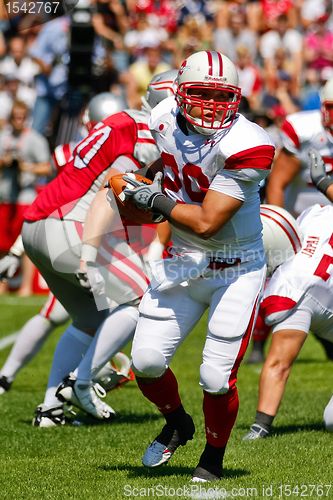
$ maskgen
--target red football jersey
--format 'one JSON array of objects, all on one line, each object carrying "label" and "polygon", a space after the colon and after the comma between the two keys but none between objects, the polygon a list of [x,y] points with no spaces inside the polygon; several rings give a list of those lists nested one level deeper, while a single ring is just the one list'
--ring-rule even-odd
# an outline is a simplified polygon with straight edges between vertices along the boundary
[{"label": "red football jersey", "polygon": [[48,184],[25,213],[25,220],[34,221],[44,219],[50,216],[58,218],[64,218],[83,222],[93,196],[100,188],[108,171],[116,159],[121,156],[128,157],[140,168],[146,161],[153,161],[158,155],[157,148],[147,125],[148,115],[140,111],[133,112],[129,111],[115,114],[107,118],[95,126],[86,138],[77,145],[73,153],[73,157],[56,178]]}]

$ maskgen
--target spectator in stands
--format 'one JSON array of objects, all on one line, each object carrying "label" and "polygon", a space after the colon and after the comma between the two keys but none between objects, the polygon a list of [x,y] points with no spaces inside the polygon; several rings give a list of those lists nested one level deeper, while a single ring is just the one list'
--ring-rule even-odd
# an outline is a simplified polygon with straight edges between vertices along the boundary
[{"label": "spectator in stands", "polygon": [[156,28],[160,28],[167,31],[170,34],[175,33],[177,29],[177,20],[179,16],[179,11],[177,3],[173,0],[145,0],[141,1],[131,0],[126,0],[126,4],[129,15],[130,23],[133,29],[135,27],[137,20],[137,16],[143,15],[147,20],[149,26]]},{"label": "spectator in stands", "polygon": [[260,39],[259,50],[261,56],[263,60],[264,68],[265,69],[270,66],[271,62],[274,58],[276,51],[280,48],[284,49],[290,60],[295,75],[300,75],[302,70],[303,62],[302,52],[303,48],[303,42],[302,35],[295,29],[289,28],[287,14],[282,14],[276,20],[276,29],[272,29],[263,34]]},{"label": "spectator in stands", "polygon": [[161,48],[155,45],[150,47],[145,47],[144,53],[144,57],[130,65],[128,72],[122,75],[123,80],[127,86],[127,101],[130,107],[140,109],[141,105],[141,98],[145,93],[148,85],[154,75],[171,69],[171,66],[163,61]]},{"label": "spectator in stands", "polygon": [[262,95],[261,105],[268,109],[272,109],[276,115],[282,116],[299,111],[301,106],[298,95],[295,95],[293,89],[294,87],[291,75],[285,71],[279,70],[276,74],[274,80],[269,87],[266,87]]},{"label": "spectator in stands", "polygon": [[175,66],[179,67],[183,60],[192,53],[196,51],[211,49],[213,44],[212,33],[212,28],[211,24],[205,21],[204,17],[200,18],[193,16],[187,16],[183,23],[179,28],[177,32],[177,35],[174,40],[175,42]]},{"label": "spectator in stands", "polygon": [[295,0],[260,0],[260,18],[261,16],[260,31],[264,33],[269,30],[279,30],[280,19],[282,15],[286,20],[287,25],[289,29],[296,29],[299,24],[299,18],[298,11]]},{"label": "spectator in stands", "polygon": [[30,48],[29,54],[39,67],[39,72],[36,78],[36,88],[37,96],[33,114],[33,128],[41,134],[45,135],[52,116],[52,112],[56,111],[67,89],[67,65],[69,61],[69,54],[68,50],[69,40],[69,18],[65,16],[50,21],[43,25],[35,41]]},{"label": "spectator in stands", "polygon": [[[27,127],[27,120],[29,111],[27,105],[21,101],[15,101],[12,108],[8,125],[0,133],[0,195],[1,205],[0,209],[1,215],[1,251],[7,251],[20,233],[23,221],[23,214],[25,210],[32,202],[36,195],[36,191],[40,188],[39,180],[51,174],[50,153],[46,139],[34,130]],[[23,295],[31,295],[32,264],[26,259],[23,266],[23,274],[22,285],[19,292]]]},{"label": "spectator in stands", "polygon": [[325,14],[316,19],[314,23],[311,24],[304,39],[304,56],[306,67],[312,69],[319,71],[327,67],[333,67],[333,32],[328,29],[327,22],[329,16]]},{"label": "spectator in stands", "polygon": [[242,90],[242,96],[247,98],[251,110],[256,110],[259,106],[260,100],[260,96],[262,89],[262,77],[259,66],[254,65],[249,47],[240,45],[236,51],[236,64],[239,76],[239,85]]},{"label": "spectator in stands", "polygon": [[3,79],[3,85],[0,91],[0,120],[2,125],[8,120],[13,104],[15,100],[20,100],[24,102],[28,106],[30,111],[33,107],[35,102],[35,90],[21,83],[15,73],[11,73],[6,75]]},{"label": "spectator in stands", "polygon": [[92,22],[96,35],[98,36],[97,43],[100,47],[96,49],[102,51],[102,58],[111,55],[116,70],[123,71],[128,67],[128,55],[124,46],[124,37],[129,28],[128,16],[125,8],[123,4],[120,0],[97,0],[93,5],[93,11]]},{"label": "spectator in stands", "polygon": [[236,60],[237,50],[240,46],[247,47],[250,55],[254,61],[257,56],[257,34],[246,25],[246,19],[245,12],[241,10],[231,11],[229,15],[228,27],[220,27],[217,23],[213,36],[214,49],[221,52],[229,57],[234,63]]},{"label": "spectator in stands", "polygon": [[0,73],[6,76],[15,74],[19,81],[26,86],[33,89],[34,83],[34,79],[39,70],[37,64],[33,62],[31,58],[27,55],[26,51],[24,38],[20,36],[15,36],[8,42],[8,54],[0,62]]},{"label": "spectator in stands", "polygon": [[[160,45],[168,39],[168,32],[163,27],[153,26],[149,24],[148,18],[146,12],[139,12],[136,17],[135,27],[127,32],[124,38],[124,43],[130,55],[131,64],[143,56],[145,47],[149,46]],[[179,32],[176,37],[179,38]]]},{"label": "spectator in stands", "polygon": [[[307,69],[304,74],[304,81],[302,86],[300,95],[301,105],[301,110],[309,110],[320,109],[321,105],[320,98],[320,89],[321,85],[320,80],[320,76],[316,70],[312,69]],[[333,76],[333,67],[332,69],[332,73],[328,79]]]},{"label": "spectator in stands", "polygon": [[300,8],[301,25],[305,30],[309,28],[317,19],[324,15],[328,13],[332,8],[331,2],[327,0],[302,0]]}]

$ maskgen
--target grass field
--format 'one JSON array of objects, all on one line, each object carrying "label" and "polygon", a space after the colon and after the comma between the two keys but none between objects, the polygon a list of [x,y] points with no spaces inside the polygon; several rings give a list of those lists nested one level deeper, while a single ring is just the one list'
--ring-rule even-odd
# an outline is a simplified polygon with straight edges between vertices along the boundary
[{"label": "grass field", "polygon": [[[119,413],[118,419],[111,425],[92,425],[46,429],[33,428],[31,424],[34,408],[42,401],[53,350],[61,331],[57,331],[47,342],[35,360],[19,374],[11,391],[0,397],[1,433],[0,438],[0,499],[80,499],[167,498],[221,498],[226,490],[231,498],[296,498],[300,497],[319,498],[333,498],[333,436],[325,432],[322,425],[322,412],[333,391],[333,364],[326,361],[321,347],[313,338],[309,338],[293,371],[281,409],[276,419],[274,437],[254,443],[244,443],[240,440],[252,422],[256,407],[259,367],[242,365],[239,373],[240,411],[228,447],[225,459],[225,477],[215,489],[191,490],[190,475],[196,464],[204,443],[203,420],[201,409],[201,393],[198,383],[198,370],[200,363],[200,353],[204,340],[205,323],[203,319],[177,354],[173,363],[173,368],[178,377],[184,405],[195,421],[197,430],[194,440],[178,450],[169,465],[151,472],[141,467],[141,456],[145,448],[160,430],[163,420],[158,413],[141,395],[133,382],[107,396],[107,400]],[[37,311],[41,298],[22,299],[6,296],[0,299],[0,339],[15,331]],[[8,347],[0,351],[1,366],[9,351]]]}]

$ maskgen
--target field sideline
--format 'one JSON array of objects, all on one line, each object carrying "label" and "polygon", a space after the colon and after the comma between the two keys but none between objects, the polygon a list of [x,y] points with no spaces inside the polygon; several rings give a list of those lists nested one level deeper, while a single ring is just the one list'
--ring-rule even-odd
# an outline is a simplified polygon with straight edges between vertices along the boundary
[{"label": "field sideline", "polygon": [[[134,382],[110,394],[106,400],[120,413],[113,425],[89,425],[51,429],[38,429],[30,426],[34,409],[42,400],[53,351],[61,330],[49,338],[38,357],[20,373],[11,391],[0,397],[1,427],[0,450],[0,499],[74,499],[87,500],[135,498],[178,498],[185,498],[191,487],[190,475],[198,460],[204,441],[201,391],[198,385],[198,378],[201,350],[204,340],[205,323],[203,319],[176,355],[172,366],[179,379],[181,394],[187,411],[192,414],[197,428],[195,439],[185,447],[178,450],[169,465],[150,472],[141,467],[141,456],[145,448],[160,430],[163,420],[155,409],[141,396]],[[229,498],[320,498],[333,498],[332,449],[332,435],[324,431],[322,423],[323,410],[333,391],[333,364],[326,361],[321,347],[313,338],[309,338],[292,373],[280,412],[275,421],[275,434],[272,438],[252,443],[242,443],[241,439],[252,422],[256,408],[259,367],[242,364],[239,375],[240,411],[225,456],[225,477],[218,486],[229,492]],[[19,299],[11,296],[0,297],[0,340],[19,329],[39,308],[44,298]],[[0,364],[2,365],[10,349],[6,347],[0,349]],[[200,497],[192,489],[192,498]]]}]

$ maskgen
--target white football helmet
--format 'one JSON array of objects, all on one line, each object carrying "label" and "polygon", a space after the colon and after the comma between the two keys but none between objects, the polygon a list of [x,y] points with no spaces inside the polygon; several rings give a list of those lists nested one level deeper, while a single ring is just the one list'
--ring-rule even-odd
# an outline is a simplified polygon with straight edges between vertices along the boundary
[{"label": "white football helmet", "polygon": [[158,74],[154,76],[147,87],[147,91],[145,95],[141,97],[142,103],[142,108],[146,111],[150,113],[153,108],[160,102],[166,98],[175,95],[176,88],[175,81],[178,73],[177,70],[169,70]]},{"label": "white football helmet", "polygon": [[323,125],[327,130],[333,134],[333,78],[328,80],[324,86],[321,90],[320,95],[321,101],[321,105],[322,121]]},{"label": "white football helmet", "polygon": [[82,120],[83,123],[89,131],[99,122],[103,120],[109,116],[122,111],[127,108],[125,100],[121,97],[113,94],[109,92],[104,92],[94,96],[89,102],[84,112]]},{"label": "white football helmet", "polygon": [[267,268],[267,272],[269,276],[273,273],[276,268],[288,259],[296,254],[300,250],[302,245],[301,240],[301,232],[295,219],[288,211],[278,206],[265,204],[260,205],[260,214],[263,227],[263,242],[266,254]]},{"label": "white football helmet", "polygon": [[[181,112],[185,118],[199,134],[212,135],[216,130],[229,128],[231,126],[239,107],[241,98],[241,90],[238,84],[238,75],[236,67],[229,58],[217,51],[200,51],[189,56],[181,65],[176,80],[177,86],[176,95],[176,99]],[[199,108],[201,111],[199,117],[193,117],[191,113],[193,108]],[[213,99],[209,95],[209,91],[213,91]],[[205,99],[207,92],[209,97]]]}]

